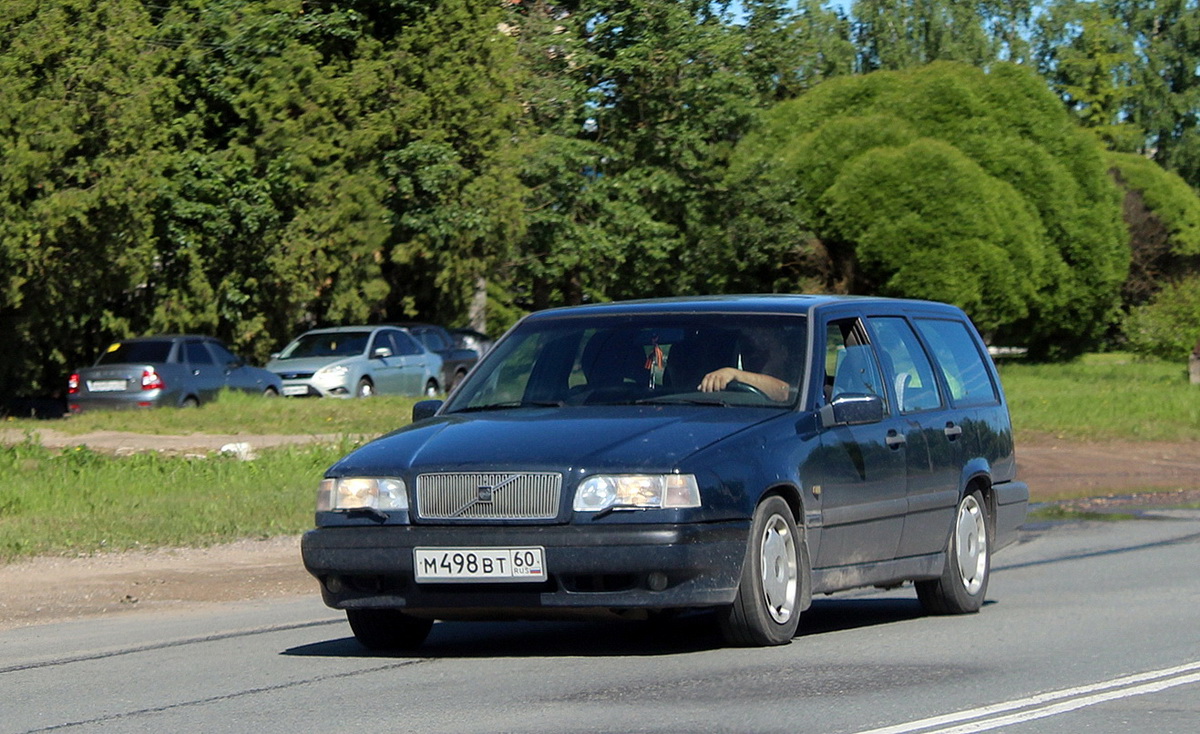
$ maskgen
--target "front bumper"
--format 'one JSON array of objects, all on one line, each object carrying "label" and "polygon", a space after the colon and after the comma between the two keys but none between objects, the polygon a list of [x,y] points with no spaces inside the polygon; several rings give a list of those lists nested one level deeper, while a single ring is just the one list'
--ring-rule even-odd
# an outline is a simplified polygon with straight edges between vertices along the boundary
[{"label": "front bumper", "polygon": [[[734,601],[746,548],[749,520],[689,525],[443,527],[399,526],[319,528],[304,534],[301,545],[304,567],[320,581],[324,603],[334,608],[397,608],[443,618],[505,616],[543,610],[679,609],[725,605]],[[497,548],[543,546],[548,579],[539,583],[415,583],[412,549],[446,547]]]}]

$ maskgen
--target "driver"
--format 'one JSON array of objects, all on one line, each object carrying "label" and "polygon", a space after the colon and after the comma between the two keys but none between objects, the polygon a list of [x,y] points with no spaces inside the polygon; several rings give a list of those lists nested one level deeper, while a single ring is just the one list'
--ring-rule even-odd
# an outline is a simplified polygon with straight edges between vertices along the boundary
[{"label": "driver", "polygon": [[[757,388],[773,400],[780,402],[789,400],[791,393],[791,386],[785,381],[768,373],[782,373],[782,350],[773,348],[773,339],[767,334],[756,331],[747,330],[744,335],[743,348],[738,360],[739,367],[723,367],[708,373],[703,377],[697,389],[703,392],[715,392],[723,390],[734,380]],[[742,367],[755,367],[762,371],[751,371]]]}]

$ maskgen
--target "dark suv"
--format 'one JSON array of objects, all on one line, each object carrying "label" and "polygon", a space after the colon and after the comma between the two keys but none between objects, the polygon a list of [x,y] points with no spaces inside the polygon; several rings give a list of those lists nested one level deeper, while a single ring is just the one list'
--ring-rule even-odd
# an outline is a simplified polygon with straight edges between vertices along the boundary
[{"label": "dark suv", "polygon": [[924,608],[937,614],[979,611],[986,595],[992,553],[1015,540],[1025,515],[1029,489],[1016,479],[1012,431],[1001,383],[981,339],[963,311],[945,304],[872,298],[781,295],[652,300],[552,310],[529,315],[499,341],[449,400],[417,403],[413,424],[352,452],[328,471],[318,493],[316,528],[303,536],[302,555],[330,607],[345,609],[356,638],[371,648],[413,647],[423,641],[433,620],[576,613],[713,611],[728,642],[745,646],[789,642],[813,594],[913,582]]}]

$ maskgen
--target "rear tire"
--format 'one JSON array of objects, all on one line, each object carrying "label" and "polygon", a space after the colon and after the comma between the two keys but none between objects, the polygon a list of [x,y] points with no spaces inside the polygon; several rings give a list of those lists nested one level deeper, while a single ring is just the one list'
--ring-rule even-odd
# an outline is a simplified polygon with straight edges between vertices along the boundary
[{"label": "rear tire", "polygon": [[274,386],[270,386],[265,389],[262,393],[263,397],[271,398],[278,397],[279,393]]},{"label": "rear tire", "polygon": [[348,621],[356,639],[365,647],[372,650],[410,650],[418,648],[424,641],[432,628],[433,620],[416,618],[397,610],[389,609],[352,609],[346,611]]},{"label": "rear tire", "polygon": [[436,381],[431,379],[426,384],[424,391],[424,396],[427,398],[435,398],[438,394],[438,386]]},{"label": "rear tire", "polygon": [[789,506],[781,497],[773,496],[763,501],[755,510],[741,577],[735,601],[730,607],[719,610],[719,622],[722,635],[729,644],[739,646],[765,646],[786,644],[795,636],[802,607],[804,575],[801,565],[803,537],[798,530]]},{"label": "rear tire", "polygon": [[200,403],[199,399],[194,396],[187,396],[181,403],[180,407],[185,408],[195,408],[199,407]]},{"label": "rear tire", "polygon": [[920,581],[915,584],[919,600],[926,611],[932,614],[965,614],[978,612],[985,600],[990,572],[990,520],[987,513],[987,505],[981,492],[975,491],[968,494],[960,501],[948,545],[945,567],[941,579],[926,581]]}]

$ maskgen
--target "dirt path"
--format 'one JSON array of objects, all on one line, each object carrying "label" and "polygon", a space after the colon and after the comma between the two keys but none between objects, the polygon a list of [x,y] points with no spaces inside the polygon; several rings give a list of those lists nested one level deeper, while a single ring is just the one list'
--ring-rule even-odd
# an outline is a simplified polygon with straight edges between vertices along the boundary
[{"label": "dirt path", "polygon": [[[0,566],[0,629],[105,615],[134,614],[154,609],[177,608],[199,603],[260,599],[318,593],[316,583],[301,567],[297,536],[263,540],[250,540],[204,549],[174,549],[106,554],[72,558],[47,556]],[[1086,508],[1200,502],[1200,441],[1184,443],[1069,442],[1047,437],[1024,442],[1018,446],[1019,476],[1030,485],[1035,501],[1048,501],[1085,493],[1100,498],[1075,504]],[[152,449],[180,453],[216,451],[231,444],[247,444],[241,451],[308,442],[325,437],[303,436],[148,436],[116,432],[72,436],[49,430],[40,430],[42,445],[59,448],[85,444],[96,450],[124,453]],[[0,430],[0,442],[23,442],[24,433]],[[1148,490],[1157,492],[1130,499],[1122,495]]]}]

